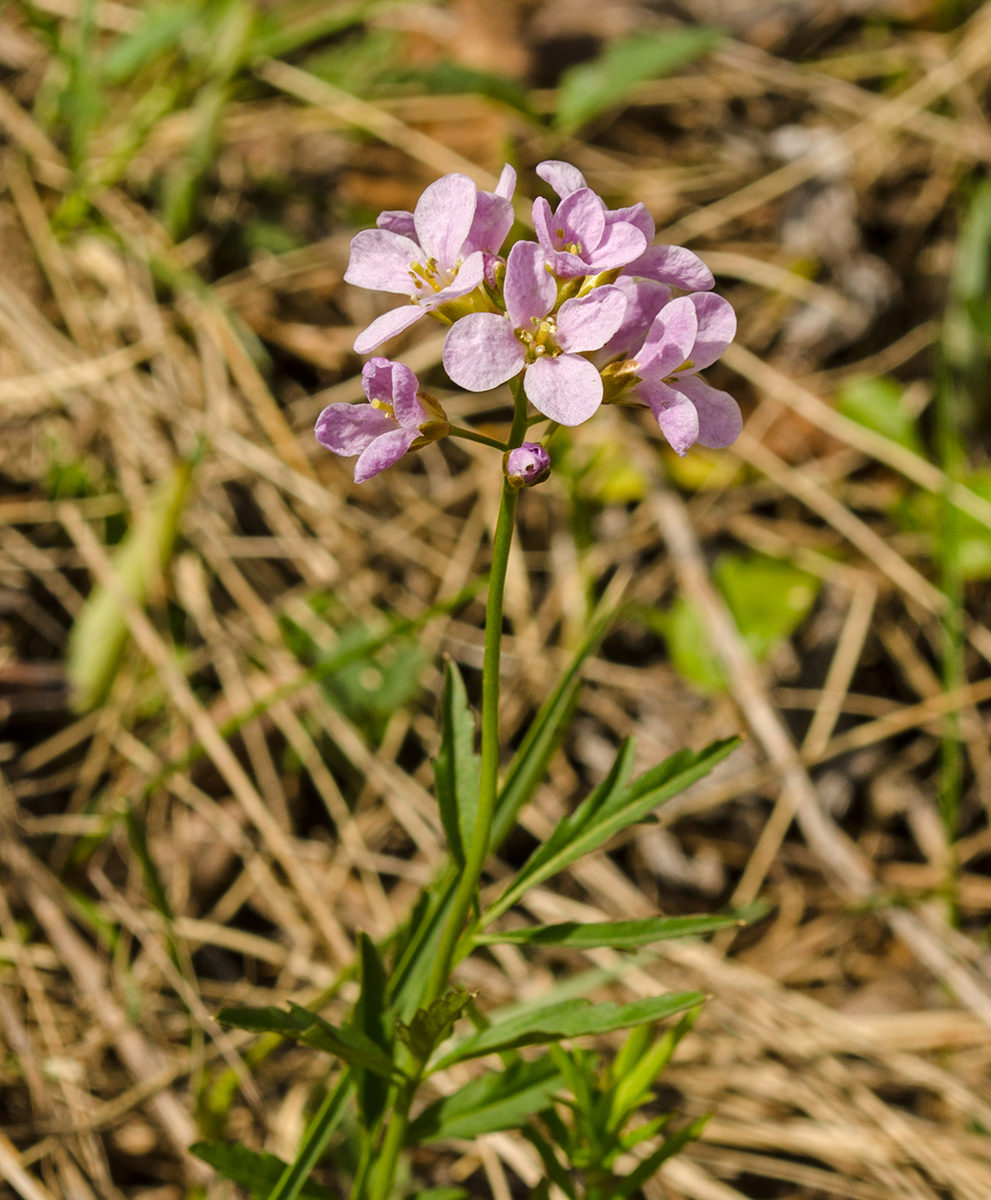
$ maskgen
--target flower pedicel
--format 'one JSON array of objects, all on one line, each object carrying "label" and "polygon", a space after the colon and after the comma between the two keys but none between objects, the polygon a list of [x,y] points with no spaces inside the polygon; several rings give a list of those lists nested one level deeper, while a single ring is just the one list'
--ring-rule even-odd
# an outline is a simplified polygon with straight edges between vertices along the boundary
[{"label": "flower pedicel", "polygon": [[[742,428],[739,406],[729,394],[711,387],[697,373],[716,362],[736,333],[732,306],[712,292],[713,275],[696,254],[683,247],[652,245],[655,224],[643,203],[611,211],[571,164],[549,159],[536,172],[560,197],[555,209],[542,197],[533,202],[535,240],[516,241],[505,259],[499,254],[512,227],[516,173],[507,164],[494,192],[481,192],[467,175],[448,174],[425,189],[413,212],[382,212],[376,228],[355,235],[345,280],[358,286],[407,296],[410,302],[381,315],[356,337],[355,351],[369,353],[428,314],[449,326],[442,363],[453,382],[470,392],[482,392],[515,380],[535,412],[529,426],[543,418],[571,427],[592,418],[602,402],[649,408],[670,446],[681,456],[696,442],[715,449],[731,445]],[[410,451],[451,433],[495,446],[507,453],[519,451],[522,428],[508,447],[468,430],[452,429],[437,402],[422,393],[410,368],[376,356],[362,371],[368,405],[334,404],[320,414],[315,432],[320,443],[336,454],[357,456],[355,482],[373,477]]]}]

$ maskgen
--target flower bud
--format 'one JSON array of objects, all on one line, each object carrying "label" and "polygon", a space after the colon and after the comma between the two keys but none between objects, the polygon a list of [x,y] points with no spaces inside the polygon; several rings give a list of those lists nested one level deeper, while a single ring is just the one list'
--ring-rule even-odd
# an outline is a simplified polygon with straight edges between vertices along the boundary
[{"label": "flower bud", "polygon": [[546,449],[538,443],[525,442],[520,446],[505,453],[503,457],[503,468],[510,488],[530,487],[543,482],[550,472],[550,458]]}]

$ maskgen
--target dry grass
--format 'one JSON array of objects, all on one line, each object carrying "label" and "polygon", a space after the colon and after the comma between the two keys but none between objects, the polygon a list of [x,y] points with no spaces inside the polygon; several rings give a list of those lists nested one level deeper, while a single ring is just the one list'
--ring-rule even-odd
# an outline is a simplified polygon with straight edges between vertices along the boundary
[{"label": "dry grass", "polygon": [[[452,600],[484,566],[496,500],[490,453],[466,443],[437,447],[359,489],[308,432],[322,404],[361,395],[350,343],[374,302],[341,283],[350,230],[335,219],[311,245],[221,275],[211,229],[245,218],[266,171],[307,186],[325,176],[339,206],[401,207],[436,174],[465,164],[484,183],[510,140],[529,195],[541,157],[565,155],[617,202],[644,198],[672,239],[693,239],[741,314],[741,339],[720,377],[744,402],[748,431],[732,451],[672,463],[645,422],[610,409],[575,436],[578,457],[609,447],[648,481],[642,499],[580,501],[595,527],[576,550],[567,472],[525,497],[507,592],[504,733],[517,737],[589,620],[590,596],[666,605],[681,587],[698,607],[725,668],[730,691],[702,697],[680,680],[653,634],[622,624],[590,663],[574,732],[521,825],[538,836],[602,766],[616,739],[636,733],[642,762],[740,730],[751,736],[720,770],[617,845],[526,900],[539,920],[694,911],[764,897],[769,915],[730,942],[670,944],[657,954],[494,952],[461,968],[488,1008],[534,997],[574,972],[597,971],[601,990],[631,998],[690,985],[713,995],[668,1078],[687,1114],[716,1111],[702,1141],[663,1171],[651,1197],[984,1200],[991,1194],[991,979],[983,933],[991,909],[988,585],[967,589],[967,680],[948,693],[937,674],[944,598],[925,552],[889,520],[893,490],[944,487],[938,467],[835,413],[834,388],[862,370],[894,372],[926,404],[962,177],[991,158],[984,94],[991,79],[991,5],[955,38],[911,32],[813,69],[738,42],[717,51],[710,68],[649,86],[592,141],[561,144],[508,110],[474,95],[359,102],[264,64],[258,74],[286,94],[229,106],[207,232],[175,247],[134,194],[186,144],[182,114],[159,127],[120,186],[92,197],[105,233],[55,237],[50,220],[71,173],[28,111],[34,61],[11,61],[28,32],[9,12],[0,22],[7,195],[0,201],[0,409],[3,413],[0,567],[7,639],[0,675],[6,729],[0,790],[0,1027],[2,1031],[0,1175],[20,1197],[177,1197],[202,1182],[212,1197],[230,1193],[185,1152],[204,1129],[291,1157],[323,1065],[305,1050],[267,1052],[212,1020],[222,1003],[324,1000],[331,1016],[352,993],[337,981],[359,929],[385,938],[443,853],[429,775],[441,652],[478,676],[482,605],[472,600],[423,627],[421,690],[379,720],[334,702],[286,645],[285,620],[329,651],[345,629]],[[92,583],[117,587],[109,544],[171,470],[204,443],[176,553],[146,606],[121,603],[131,640],[105,705],[85,717],[70,716],[61,661],[68,629]],[[708,577],[713,554],[735,546],[790,560],[823,581],[815,611],[766,667],[755,665]],[[528,1144],[503,1134],[425,1154],[415,1165],[424,1185],[465,1181],[473,1195],[520,1195],[539,1173]],[[935,806],[941,717],[958,712],[968,762],[959,841],[948,845]],[[92,496],[51,497],[51,463],[86,464]],[[422,326],[396,352],[429,377],[443,340]],[[890,95],[868,88],[882,54],[905,64],[905,86]],[[174,920],[164,918],[134,842],[144,836]],[[459,6],[479,42],[494,34],[470,5]],[[447,393],[448,410],[463,418],[479,402]],[[226,737],[224,723],[255,705],[260,714]],[[802,272],[815,243],[822,271],[814,284]],[[986,524],[989,506],[971,493],[961,499]],[[958,921],[944,901],[954,861]],[[210,286],[183,286],[194,269]],[[107,4],[103,22],[129,19]]]}]

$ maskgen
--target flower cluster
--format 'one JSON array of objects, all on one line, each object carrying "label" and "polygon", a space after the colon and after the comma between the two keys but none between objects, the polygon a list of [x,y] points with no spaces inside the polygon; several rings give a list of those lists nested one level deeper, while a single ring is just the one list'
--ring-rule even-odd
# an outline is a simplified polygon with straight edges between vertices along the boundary
[{"label": "flower cluster", "polygon": [[[375,319],[354,341],[357,353],[368,354],[428,314],[450,326],[443,352],[443,366],[453,383],[477,393],[521,377],[522,392],[539,417],[571,427],[590,419],[602,403],[646,406],[674,451],[683,455],[695,441],[712,448],[728,447],[741,431],[740,409],[731,395],[710,386],[697,373],[716,361],[736,334],[736,319],[729,303],[711,291],[714,277],[698,256],[685,248],[652,244],[656,226],[643,203],[611,211],[572,164],[547,160],[536,171],[560,198],[556,208],[540,197],[532,205],[536,241],[517,241],[503,258],[500,253],[514,223],[515,171],[506,165],[494,192],[479,191],[469,177],[451,173],[426,188],[413,212],[382,212],[375,228],[355,236],[345,280],[360,287],[403,295],[410,301]],[[316,438],[335,454],[359,455],[354,478],[359,482],[387,468],[408,451],[452,432],[438,403],[421,391],[410,368],[375,356],[363,369],[367,405],[332,404],[317,419]],[[527,486],[547,477],[546,449],[530,442],[503,456],[510,486]]]}]

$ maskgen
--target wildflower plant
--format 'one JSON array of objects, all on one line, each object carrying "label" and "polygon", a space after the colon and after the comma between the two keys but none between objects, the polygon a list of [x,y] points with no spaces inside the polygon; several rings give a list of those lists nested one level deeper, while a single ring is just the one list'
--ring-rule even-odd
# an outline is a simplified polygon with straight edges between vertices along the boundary
[{"label": "wildflower plant", "polygon": [[[367,404],[332,404],[317,420],[316,437],[332,453],[356,457],[355,481],[364,482],[429,442],[449,436],[468,438],[500,452],[504,483],[492,544],[486,608],[479,741],[463,681],[455,663],[446,664],[434,782],[448,857],[399,930],[381,946],[360,936],[353,972],[359,991],[349,1019],[337,1027],[303,1007],[225,1009],[220,1020],[243,1029],[291,1038],[328,1054],[339,1064],[292,1164],[213,1143],[195,1149],[223,1172],[273,1200],[326,1193],[309,1177],[346,1113],[359,1141],[351,1200],[387,1200],[404,1194],[402,1158],[419,1145],[516,1129],[532,1143],[546,1174],[533,1196],[548,1196],[552,1187],[572,1200],[632,1197],[668,1157],[699,1133],[703,1121],[672,1128],[673,1113],[639,1119],[656,1080],[705,999],[696,992],[664,993],[621,1005],[572,997],[528,1004],[493,1020],[457,980],[458,963],[491,945],[638,948],[672,937],[697,936],[736,922],[733,916],[664,917],[593,924],[520,925],[525,897],[706,774],[735,744],[730,741],[680,753],[633,778],[634,744],[623,743],[607,775],[498,888],[482,890],[484,872],[540,783],[574,709],[582,663],[596,648],[610,617],[598,618],[500,777],[499,673],[505,579],[519,493],[547,479],[552,463],[546,444],[558,425],[575,426],[593,418],[602,403],[647,408],[678,455],[695,443],[727,447],[741,430],[738,404],[699,377],[735,336],[731,306],[712,292],[713,276],[697,256],[684,248],[653,245],[654,224],[643,203],[611,211],[571,164],[545,161],[536,170],[560,197],[556,207],[541,197],[532,208],[537,240],[519,240],[502,255],[514,221],[515,172],[507,165],[494,193],[480,192],[467,176],[449,175],[426,188],[414,212],[387,212],[353,240],[347,281],[408,298],[360,332],[354,349],[368,354],[427,315],[449,326],[442,361],[453,382],[475,393],[509,382],[515,409],[506,442],[452,425],[407,365],[372,356],[361,373]],[[574,1039],[627,1030],[625,1044],[609,1065]],[[659,1033],[657,1024],[677,1015],[679,1023]]]}]

